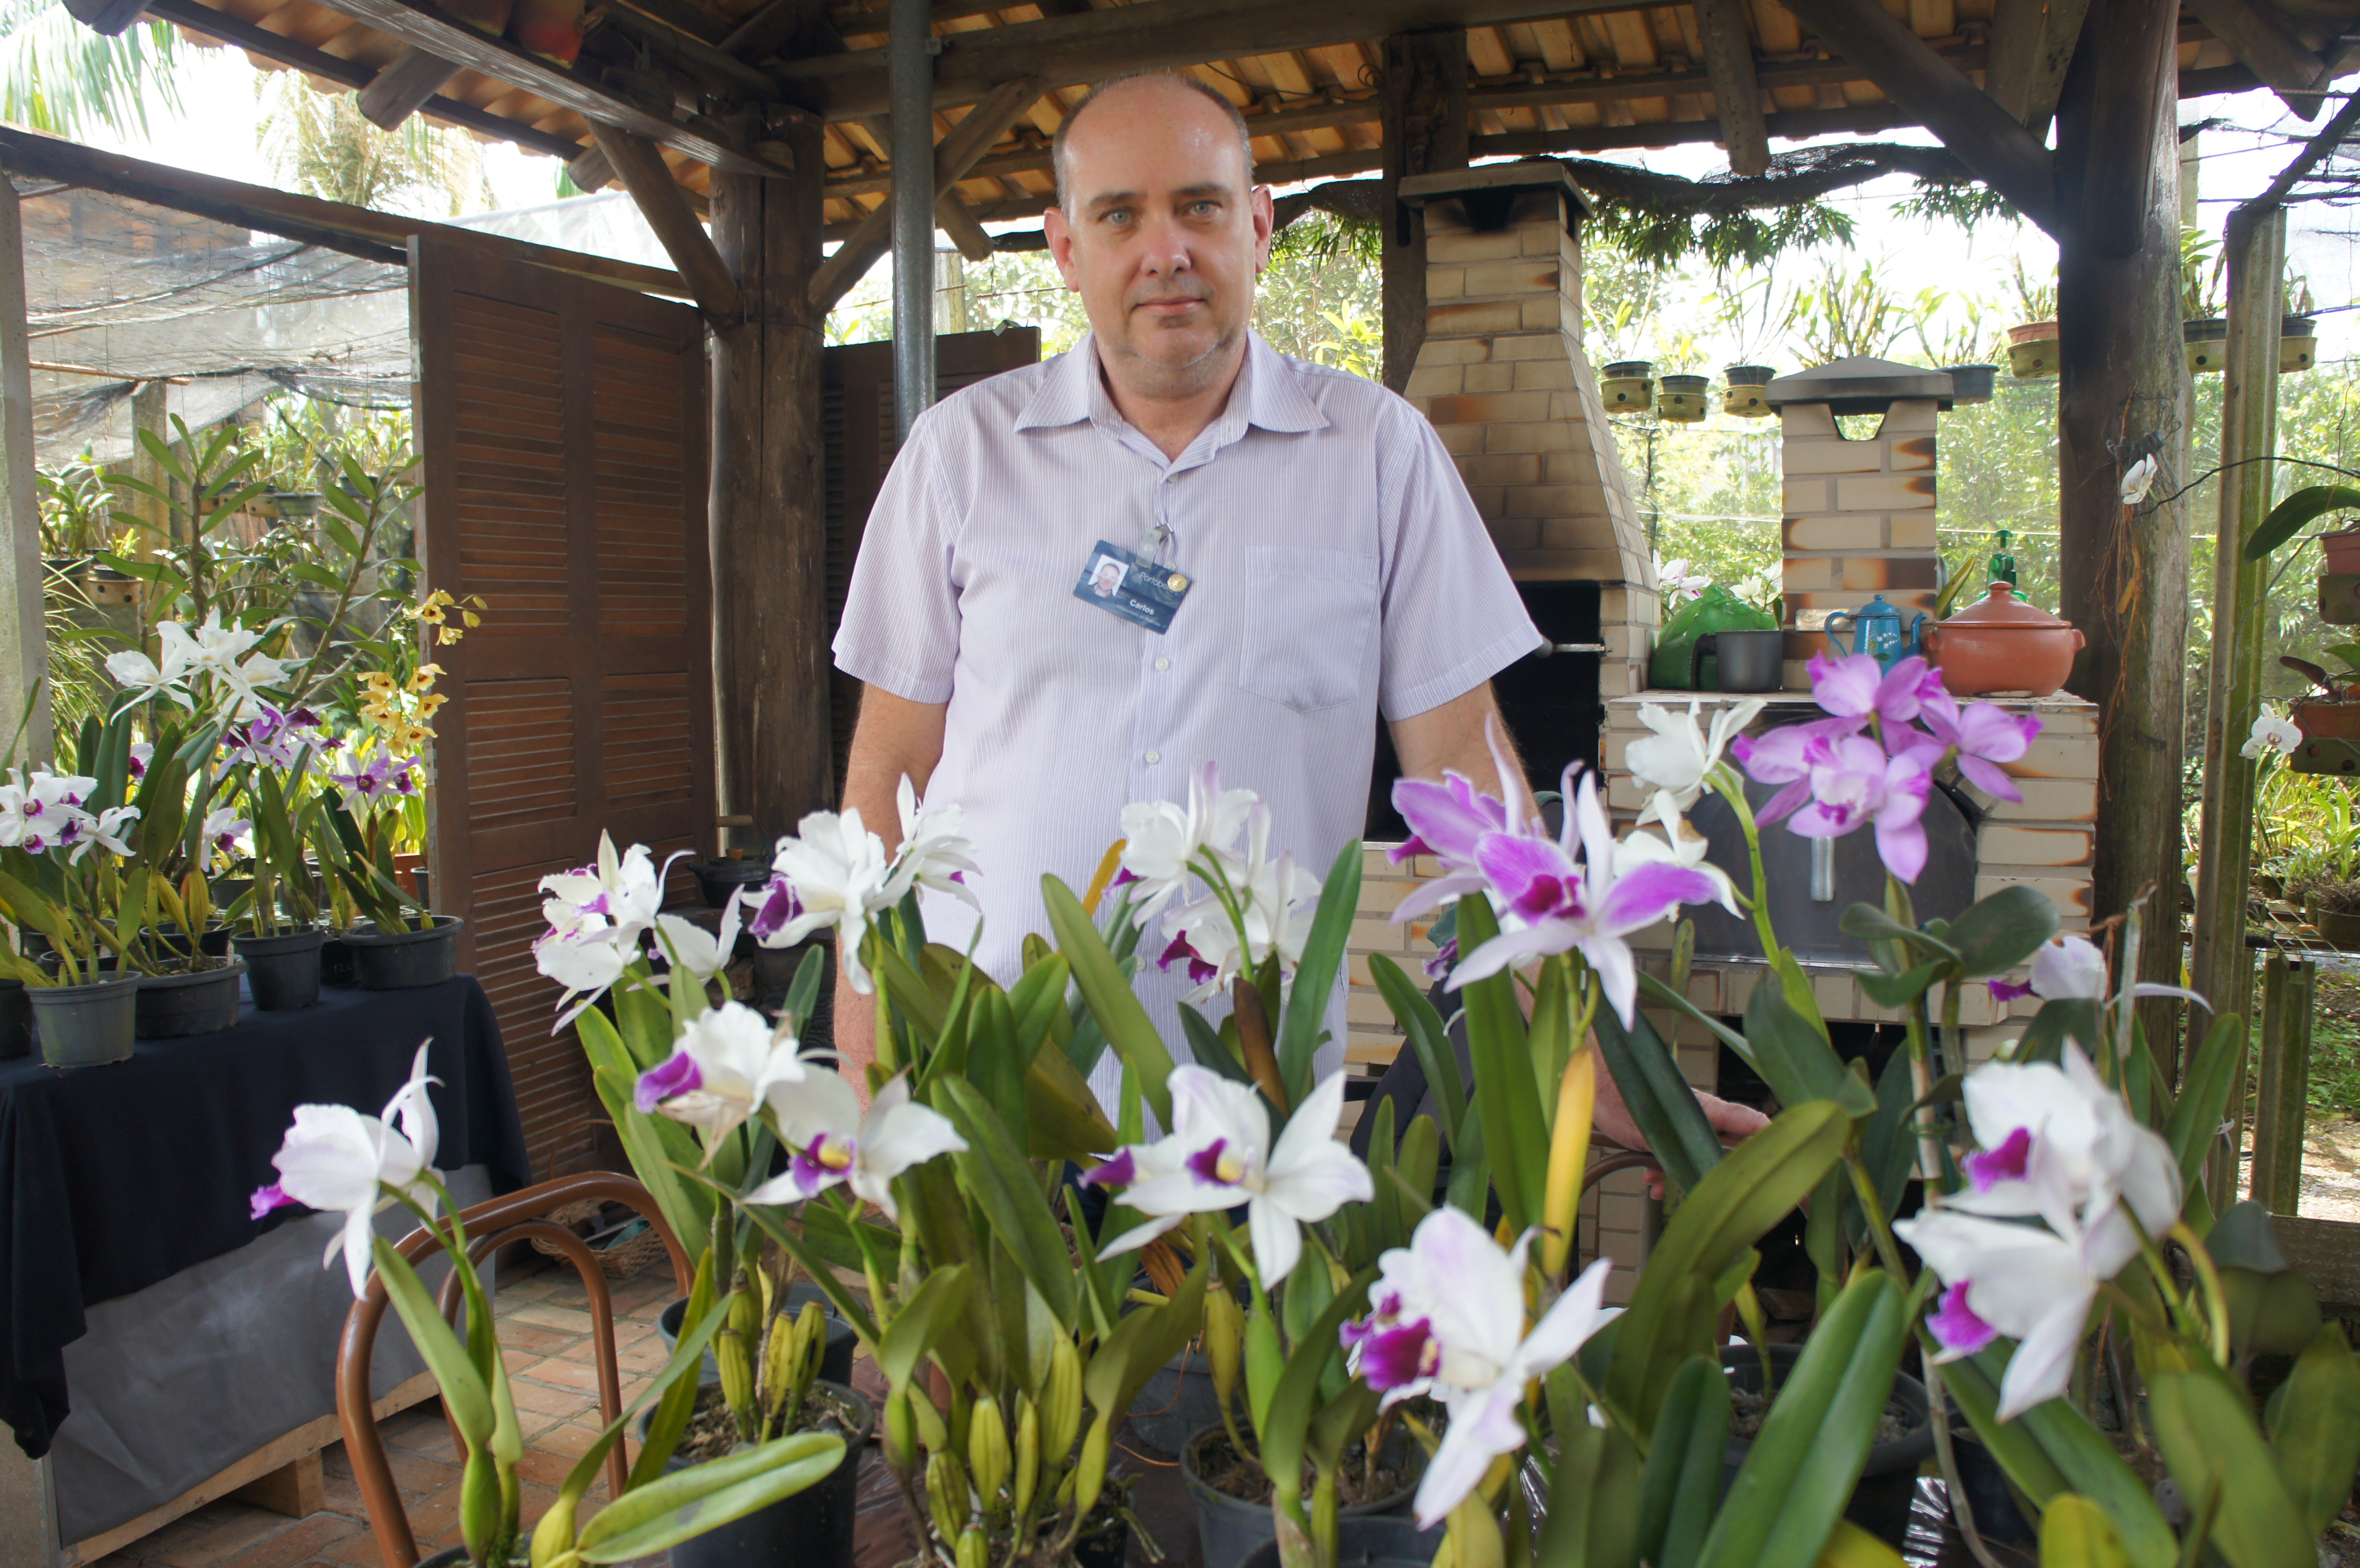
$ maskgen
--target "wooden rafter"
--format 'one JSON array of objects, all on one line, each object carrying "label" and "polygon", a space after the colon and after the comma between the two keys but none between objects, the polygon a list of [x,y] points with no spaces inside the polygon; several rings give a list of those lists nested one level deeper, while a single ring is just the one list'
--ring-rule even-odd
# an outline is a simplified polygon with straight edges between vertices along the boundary
[{"label": "wooden rafter", "polygon": [[415,46],[408,46],[358,93],[355,103],[363,117],[384,129],[394,129],[424,106],[462,70],[458,65]]},{"label": "wooden rafter", "polygon": [[2090,0],[1996,0],[1992,27],[1985,92],[2013,120],[2037,131],[2052,117]]},{"label": "wooden rafter", "polygon": [[[2260,80],[2280,94],[2305,94],[2321,86],[2325,66],[2282,13],[2261,0],[2187,0],[2188,5]],[[2309,112],[2316,113],[2315,101]]]},{"label": "wooden rafter", "polygon": [[1754,67],[1751,32],[1744,0],[1691,0],[1732,171],[1741,176],[1759,175],[1768,167],[1769,153],[1762,102],[1762,89]]},{"label": "wooden rafter", "polygon": [[711,322],[725,326],[740,314],[740,289],[653,143],[593,121],[591,129],[598,148],[624,185]]}]

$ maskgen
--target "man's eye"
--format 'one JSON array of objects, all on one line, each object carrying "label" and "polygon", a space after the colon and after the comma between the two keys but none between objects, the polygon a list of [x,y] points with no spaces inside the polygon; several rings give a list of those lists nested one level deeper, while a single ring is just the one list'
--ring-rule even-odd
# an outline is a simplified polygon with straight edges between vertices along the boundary
[{"label": "man's eye", "polygon": [[1213,216],[1218,212],[1218,204],[1209,199],[1190,203],[1188,210],[1192,216],[1206,218]]}]

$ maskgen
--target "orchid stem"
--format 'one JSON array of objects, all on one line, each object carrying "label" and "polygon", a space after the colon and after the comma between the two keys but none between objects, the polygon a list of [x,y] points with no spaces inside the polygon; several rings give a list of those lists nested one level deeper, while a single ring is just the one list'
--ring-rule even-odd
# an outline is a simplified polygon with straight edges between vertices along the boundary
[{"label": "orchid stem", "polygon": [[2215,1361],[2224,1367],[2230,1364],[2231,1344],[2226,1300],[2219,1273],[2204,1245],[2184,1220],[2176,1221],[2169,1234],[2169,1239],[2179,1242],[2188,1254],[2205,1294],[2206,1315],[2211,1331],[2211,1344]]},{"label": "orchid stem", "polygon": [[1908,1275],[1901,1261],[1898,1246],[1866,1165],[1855,1150],[1848,1148],[1843,1156],[1856,1194],[1867,1217],[1880,1260],[1896,1282],[1907,1281]]}]

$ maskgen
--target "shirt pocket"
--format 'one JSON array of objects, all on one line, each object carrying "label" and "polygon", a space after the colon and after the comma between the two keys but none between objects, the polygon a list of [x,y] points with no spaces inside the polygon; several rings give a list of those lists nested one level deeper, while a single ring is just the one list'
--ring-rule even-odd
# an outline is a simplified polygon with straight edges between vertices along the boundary
[{"label": "shirt pocket", "polygon": [[1376,625],[1379,599],[1379,557],[1373,553],[1328,549],[1248,546],[1246,552],[1248,579],[1240,685],[1247,691],[1305,713],[1351,702],[1362,690],[1367,648]]}]

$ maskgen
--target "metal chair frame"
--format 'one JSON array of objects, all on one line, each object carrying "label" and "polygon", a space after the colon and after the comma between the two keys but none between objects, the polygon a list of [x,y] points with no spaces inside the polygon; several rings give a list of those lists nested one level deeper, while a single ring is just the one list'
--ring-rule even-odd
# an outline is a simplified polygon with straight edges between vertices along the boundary
[{"label": "metal chair frame", "polygon": [[[579,1271],[589,1292],[601,1414],[610,1423],[622,1410],[610,1287],[597,1260],[580,1236],[543,1217],[554,1209],[589,1199],[622,1203],[644,1219],[663,1241],[678,1291],[684,1297],[693,1284],[690,1262],[645,1188],[628,1176],[594,1171],[554,1179],[460,1211],[469,1236],[468,1258],[476,1266],[499,1247],[537,1238],[555,1246]],[[367,1291],[349,1311],[339,1349],[335,1378],[338,1414],[346,1448],[384,1568],[413,1568],[421,1557],[376,1424],[370,1390],[370,1365],[377,1332],[390,1303],[382,1281],[372,1274]],[[436,1239],[421,1226],[397,1245],[403,1257],[414,1265],[440,1249]],[[438,1303],[447,1321],[456,1323],[462,1312],[462,1290],[454,1271],[442,1283]],[[623,1445],[617,1444],[606,1461],[609,1498],[620,1495],[627,1473]],[[453,1440],[464,1458],[465,1445],[453,1428]]]}]

